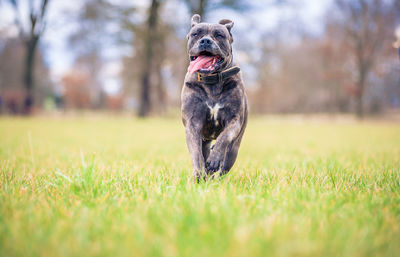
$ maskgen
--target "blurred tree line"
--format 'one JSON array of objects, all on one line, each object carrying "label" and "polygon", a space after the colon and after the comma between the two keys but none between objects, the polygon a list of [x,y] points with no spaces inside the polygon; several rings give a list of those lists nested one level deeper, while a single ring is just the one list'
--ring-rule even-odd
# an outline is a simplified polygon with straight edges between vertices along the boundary
[{"label": "blurred tree line", "polygon": [[[14,12],[14,23],[6,27],[0,27],[0,112],[16,114],[21,113],[29,114],[46,106],[47,99],[53,99],[58,107],[64,109],[103,109],[135,111],[141,117],[162,114],[169,108],[179,108],[180,91],[189,61],[186,52],[186,34],[189,29],[189,19],[192,14],[199,13],[205,21],[213,13],[221,11],[249,19],[253,10],[261,5],[276,8],[297,8],[296,2],[288,0],[255,1],[235,0],[149,0],[136,3],[107,0],[83,0],[78,11],[64,12],[63,15],[76,24],[67,37],[68,49],[74,60],[71,68],[57,80],[51,77],[51,66],[45,62],[46,48],[41,42],[42,35],[46,32],[49,8],[55,0],[2,0],[0,4],[11,8]],[[389,109],[400,108],[399,66],[397,52],[392,45],[395,40],[394,33],[400,22],[400,2],[393,0],[386,1],[372,0],[334,0],[325,13],[322,33],[312,33],[296,14],[285,22],[278,22],[276,26],[264,29],[259,19],[249,23],[245,29],[234,29],[235,58],[243,70],[252,113],[355,112],[360,118],[366,113],[379,113]],[[111,86],[114,92],[110,93],[106,89]],[[18,33],[11,36],[13,30],[17,29]]]}]

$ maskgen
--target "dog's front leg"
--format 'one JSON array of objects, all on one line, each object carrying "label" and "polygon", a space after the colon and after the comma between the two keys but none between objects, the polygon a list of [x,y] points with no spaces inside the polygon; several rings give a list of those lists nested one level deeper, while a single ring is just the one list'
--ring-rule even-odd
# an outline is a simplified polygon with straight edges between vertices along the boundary
[{"label": "dog's front leg", "polygon": [[233,119],[218,137],[208,158],[206,164],[206,170],[208,174],[212,174],[219,170],[223,164],[226,151],[228,146],[236,139],[239,134],[241,130],[241,125],[240,120],[237,116],[237,118]]},{"label": "dog's front leg", "polygon": [[189,152],[190,153],[193,167],[193,177],[198,181],[201,177],[202,175],[204,176],[205,174],[201,174],[204,172],[205,166],[205,162],[203,157],[202,148],[201,130],[203,124],[199,122],[192,122],[192,121],[187,124],[186,129],[186,140]]}]

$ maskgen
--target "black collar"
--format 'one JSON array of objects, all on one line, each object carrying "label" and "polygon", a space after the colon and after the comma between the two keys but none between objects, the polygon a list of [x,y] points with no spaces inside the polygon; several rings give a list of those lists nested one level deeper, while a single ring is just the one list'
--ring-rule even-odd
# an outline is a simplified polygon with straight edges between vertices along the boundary
[{"label": "black collar", "polygon": [[240,71],[240,68],[238,66],[234,66],[220,72],[209,74],[201,74],[200,72],[196,72],[197,74],[197,82],[203,82],[206,84],[215,84],[219,83],[236,74]]}]

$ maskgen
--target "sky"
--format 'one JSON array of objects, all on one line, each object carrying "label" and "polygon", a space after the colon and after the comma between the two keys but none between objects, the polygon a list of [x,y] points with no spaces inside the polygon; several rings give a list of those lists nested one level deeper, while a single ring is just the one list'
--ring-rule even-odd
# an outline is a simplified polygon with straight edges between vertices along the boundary
[{"label": "sky", "polygon": [[[220,19],[225,18],[229,18],[235,22],[234,29],[234,33],[247,36],[244,38],[239,38],[238,41],[243,40],[249,40],[256,37],[264,31],[268,31],[279,23],[286,22],[290,23],[293,17],[298,17],[304,23],[288,25],[305,27],[306,30],[312,33],[319,33],[322,29],[322,17],[331,3],[331,0],[295,0],[290,7],[281,7],[271,6],[268,0],[254,0],[250,2],[253,8],[241,13],[226,9],[212,10],[205,18],[207,22],[216,22]],[[45,60],[50,68],[51,77],[55,84],[59,84],[61,77],[71,68],[74,58],[73,52],[68,45],[68,37],[79,25],[74,22],[70,15],[65,15],[65,13],[73,14],[78,12],[82,5],[83,1],[77,0],[52,0],[49,5],[48,14],[48,26],[42,39],[40,46],[45,54]],[[102,79],[106,92],[112,94],[118,93],[121,86],[118,76],[121,66],[120,57],[126,54],[126,49],[115,46],[105,49],[104,55],[107,56],[107,63],[102,71]],[[165,5],[163,15],[163,19],[173,23],[183,30],[178,32],[184,36],[187,32],[184,26],[178,26],[184,24],[189,24],[190,17],[181,1],[175,0],[168,0]],[[13,9],[3,2],[0,9],[0,30],[5,31],[11,36],[17,35],[17,31],[13,23]],[[149,0],[136,0],[134,2],[143,18],[149,3]],[[180,13],[173,17],[167,17],[172,13]],[[23,5],[21,13],[27,8]],[[116,2],[125,2],[121,0],[113,0]]]}]

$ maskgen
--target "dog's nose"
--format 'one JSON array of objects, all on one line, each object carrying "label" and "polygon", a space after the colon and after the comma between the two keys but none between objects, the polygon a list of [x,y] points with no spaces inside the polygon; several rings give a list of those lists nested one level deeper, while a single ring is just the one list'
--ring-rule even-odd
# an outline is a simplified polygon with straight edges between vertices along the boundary
[{"label": "dog's nose", "polygon": [[212,43],[211,39],[207,38],[202,38],[199,43],[201,47],[202,46],[207,46],[212,44]]}]

